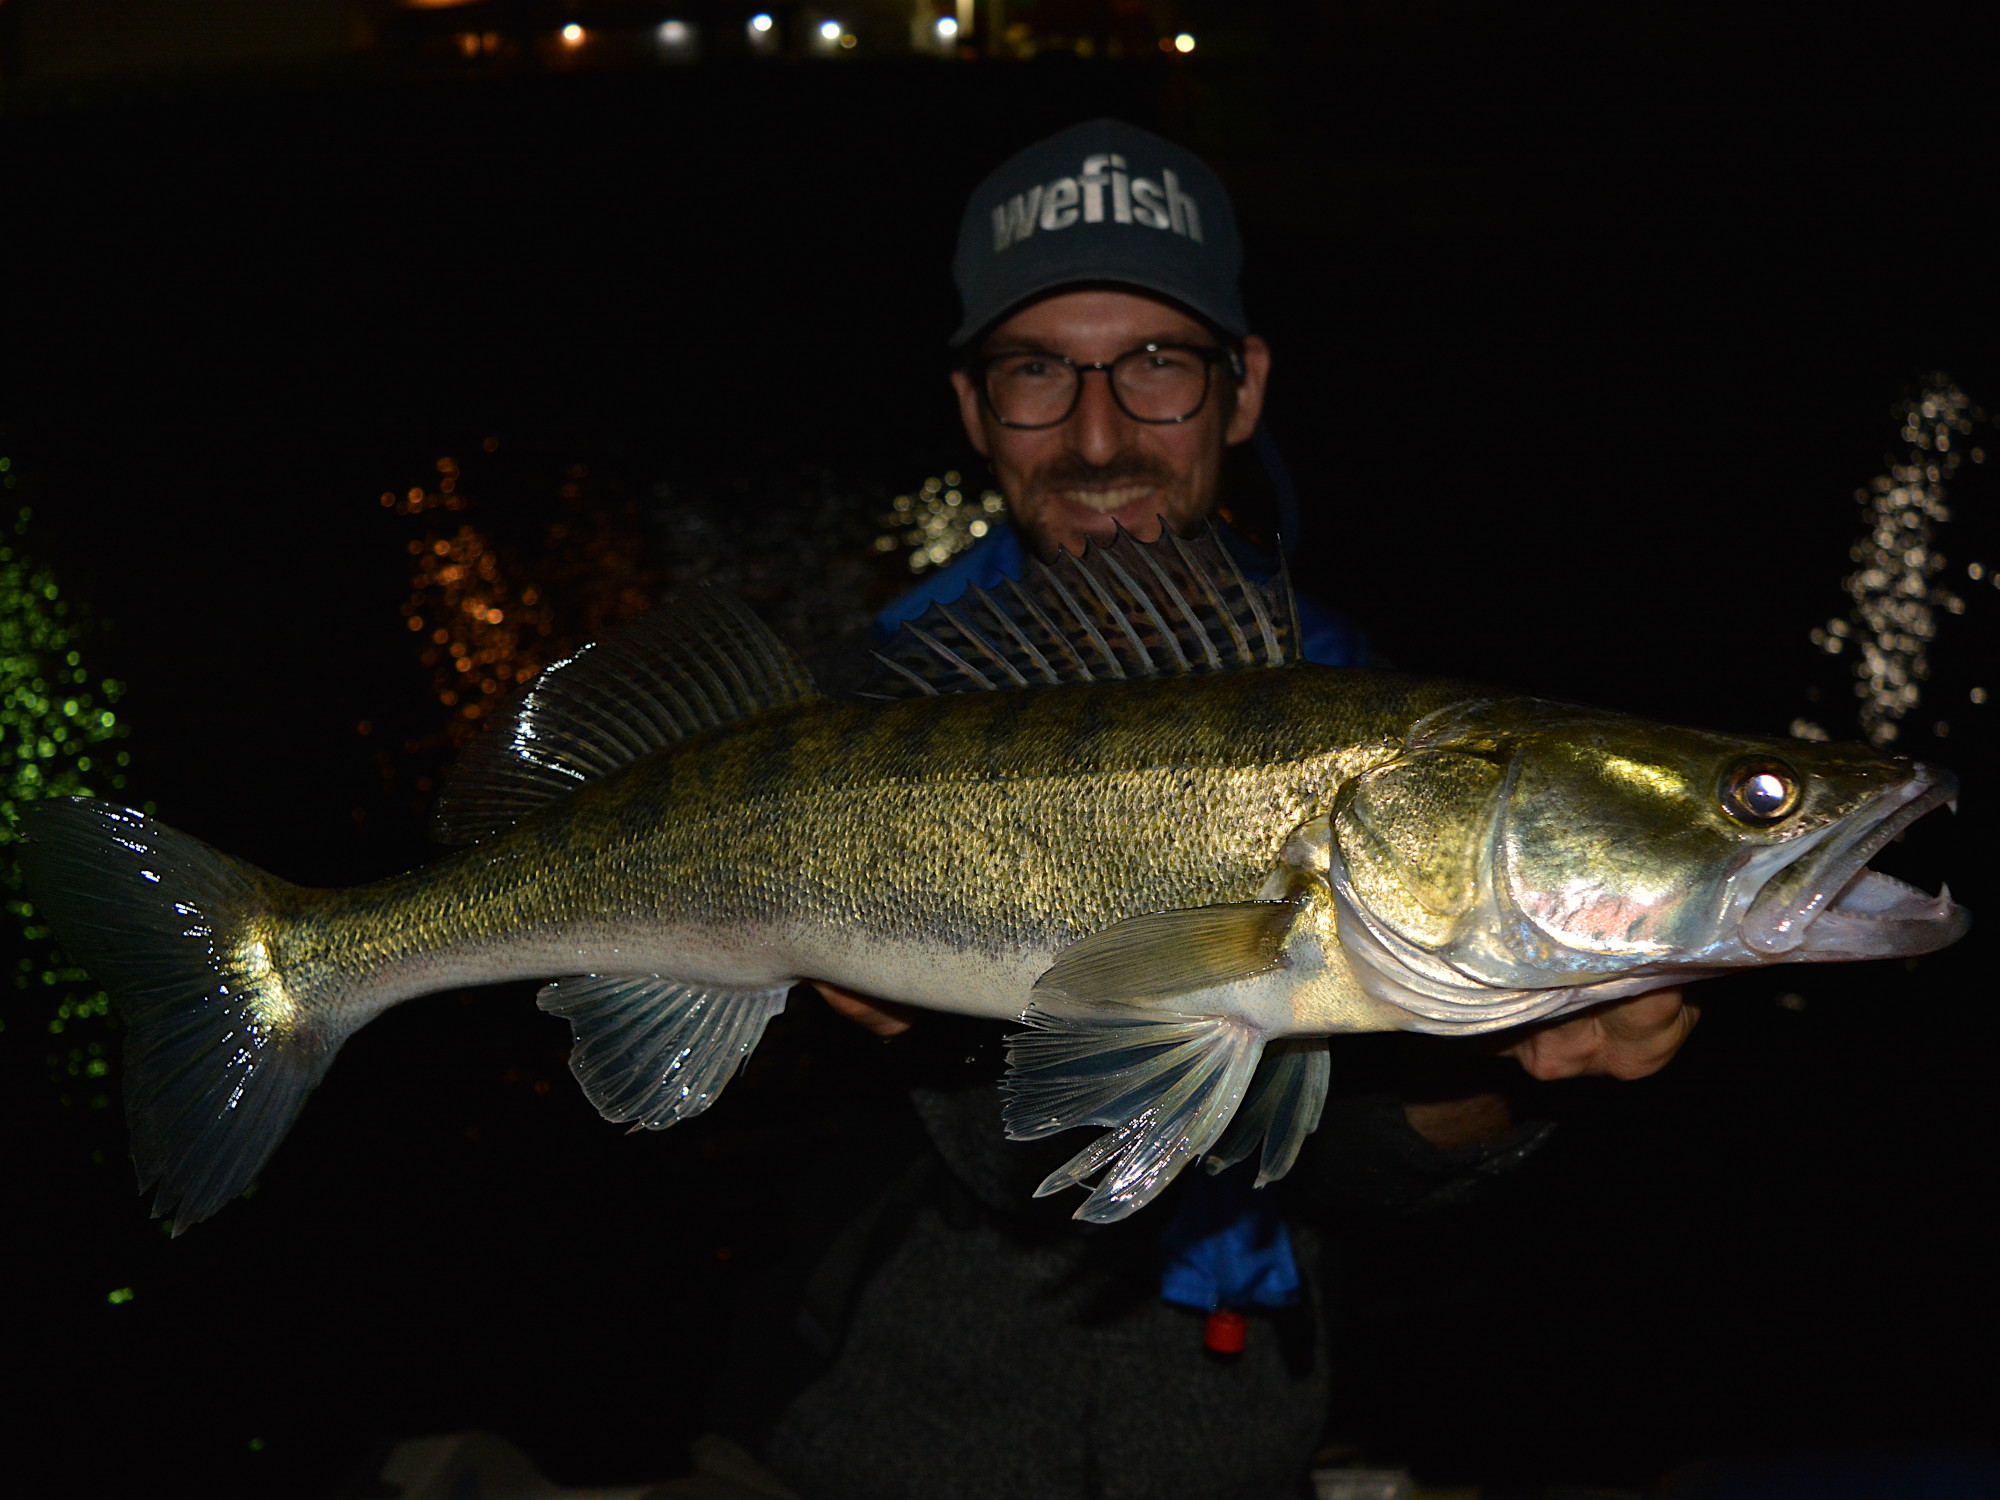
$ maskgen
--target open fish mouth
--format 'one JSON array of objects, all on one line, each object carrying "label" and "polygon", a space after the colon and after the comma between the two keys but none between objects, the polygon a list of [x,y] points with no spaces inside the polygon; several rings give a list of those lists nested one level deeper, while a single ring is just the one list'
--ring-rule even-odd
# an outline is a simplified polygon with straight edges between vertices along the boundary
[{"label": "open fish mouth", "polygon": [[1969,926],[1970,916],[1953,902],[1947,885],[1935,895],[1867,865],[1914,822],[1941,807],[1956,807],[1957,778],[1942,770],[1917,764],[1909,780],[1881,795],[1875,807],[1838,825],[1770,879],[1746,911],[1740,929],[1744,944],[1758,954],[1798,959],[1912,956],[1941,949],[1961,937]]}]

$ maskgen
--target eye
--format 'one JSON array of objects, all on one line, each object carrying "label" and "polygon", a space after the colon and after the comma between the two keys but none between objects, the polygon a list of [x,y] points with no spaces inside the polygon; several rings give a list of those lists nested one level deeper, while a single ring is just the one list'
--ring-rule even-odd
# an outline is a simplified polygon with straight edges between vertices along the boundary
[{"label": "eye", "polygon": [[1775,758],[1757,757],[1739,761],[1723,774],[1718,793],[1724,810],[1737,821],[1758,827],[1774,825],[1796,811],[1802,799],[1802,780],[1792,767]]},{"label": "eye", "polygon": [[1049,376],[1054,364],[1046,358],[1030,355],[1003,358],[994,362],[990,370],[990,374],[1004,380],[1040,379]]}]

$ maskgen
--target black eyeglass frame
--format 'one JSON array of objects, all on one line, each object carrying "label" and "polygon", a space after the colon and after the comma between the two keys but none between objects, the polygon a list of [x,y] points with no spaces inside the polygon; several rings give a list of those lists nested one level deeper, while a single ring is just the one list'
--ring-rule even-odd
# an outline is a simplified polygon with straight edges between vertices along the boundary
[{"label": "black eyeglass frame", "polygon": [[[1066,356],[1030,350],[1016,350],[978,357],[968,363],[975,376],[983,404],[997,423],[1012,430],[1037,431],[1056,427],[1072,418],[1082,394],[1084,375],[1094,371],[1105,373],[1113,400],[1129,419],[1150,425],[1176,425],[1196,418],[1205,408],[1212,384],[1212,371],[1217,363],[1226,363],[1233,378],[1240,382],[1247,374],[1240,347],[1219,347],[1150,341],[1125,352],[1108,362],[1078,362]],[[1155,418],[1141,416],[1127,407],[1112,373],[1115,366],[1134,356],[1171,350],[1195,356],[1203,363],[1203,393],[1191,410],[1177,417]],[[988,377],[991,365],[1003,359],[1042,358],[1066,365],[1076,373],[1070,401],[1061,415],[1050,421],[1030,424],[1010,421],[1000,414],[991,393]]]}]

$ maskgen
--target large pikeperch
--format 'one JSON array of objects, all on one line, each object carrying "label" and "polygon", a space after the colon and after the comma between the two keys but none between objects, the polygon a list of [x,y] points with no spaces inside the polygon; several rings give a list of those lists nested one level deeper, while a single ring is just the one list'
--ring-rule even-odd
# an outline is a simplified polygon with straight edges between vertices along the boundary
[{"label": "large pikeperch", "polygon": [[1485,1032],[1736,966],[1927,953],[1965,931],[1963,911],[1865,866],[1884,842],[1955,793],[1950,774],[1855,747],[1715,735],[1430,680],[1318,667],[1292,659],[1296,627],[1286,585],[1249,582],[1210,535],[1190,544],[1168,535],[1147,546],[1128,539],[906,629],[887,655],[890,701],[830,701],[756,619],[720,596],[698,596],[548,670],[472,753],[440,805],[440,833],[470,847],[407,875],[348,891],[293,887],[135,812],[79,798],[29,809],[28,886],[65,946],[110,988],[129,1027],[125,1089],[140,1179],[180,1229],[211,1214],[250,1183],[349,1034],[395,1003],[452,986],[548,978],[539,1003],[573,1023],[573,1072],[606,1118],[660,1129],[711,1104],[801,976],[920,1006],[1026,1021],[1011,1047],[1010,1134],[1029,1139],[1087,1123],[1110,1128],[1042,1186],[1094,1185],[1078,1216],[1104,1222],[1132,1213],[1197,1156],[1214,1169],[1261,1151],[1261,1181],[1283,1175],[1317,1120],[1329,1078],[1328,1036],[1370,1030]]}]

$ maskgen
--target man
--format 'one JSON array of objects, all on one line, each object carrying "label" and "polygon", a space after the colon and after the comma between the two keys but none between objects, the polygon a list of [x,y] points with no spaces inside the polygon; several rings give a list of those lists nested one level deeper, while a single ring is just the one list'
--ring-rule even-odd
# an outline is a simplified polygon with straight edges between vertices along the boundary
[{"label": "man", "polygon": [[[1310,1218],[1315,1202],[1348,1194],[1400,1206],[1453,1199],[1533,1149],[1545,1130],[1516,1126],[1500,1093],[1406,1104],[1390,1095],[1334,1102],[1290,1179],[1255,1194],[1243,1174],[1186,1172],[1159,1203],[1120,1225],[1074,1226],[1065,1201],[1031,1199],[1035,1184],[1076,1142],[1006,1143],[990,1069],[998,1032],[819,986],[834,1009],[904,1049],[930,1149],[836,1226],[758,1354],[732,1381],[781,1409],[724,1420],[807,1500],[945,1495],[1276,1497],[1296,1486],[1325,1421],[1324,1355],[1312,1300],[1310,1242],[1298,1254],[1277,1206]],[[1047,556],[1128,530],[1142,538],[1195,527],[1217,511],[1224,451],[1256,432],[1273,356],[1244,320],[1237,284],[1240,255],[1230,205],[1218,181],[1198,159],[1147,133],[1108,119],[1078,126],[1020,152],[975,191],[962,224],[954,271],[965,302],[951,378],[968,438],[991,463],[1014,523],[882,613],[885,630],[967,590],[1016,576],[1030,551]],[[1626,1001],[1511,1040],[1505,1050],[1539,1078],[1594,1072],[1634,1078],[1666,1063],[1695,1018],[1674,991]],[[1332,614],[1301,600],[1306,655],[1333,665],[1365,661],[1362,637]],[[1263,1311],[1251,1330],[1203,1318],[1214,1305]],[[792,1337],[807,1347],[779,1375],[770,1350]]]},{"label": "man", "polygon": [[[1017,576],[1026,548],[1047,556],[1110,538],[1117,526],[1149,539],[1162,523],[1188,533],[1217,509],[1224,448],[1249,441],[1260,421],[1273,359],[1267,341],[1248,331],[1237,285],[1241,256],[1230,202],[1221,184],[1199,159],[1136,127],[1105,119],[1072,128],[1021,152],[980,184],[963,217],[953,269],[965,304],[950,377],[968,439],[991,464],[1014,523],[882,611],[877,622],[885,631],[967,591]],[[1502,1050],[1541,1080],[1594,1074],[1634,1080],[1664,1067],[1685,1040],[1699,1013],[1670,988],[1606,1005],[1515,1037]],[[1306,656],[1329,665],[1362,665],[1366,648],[1353,628],[1308,600],[1300,599]],[[1191,407],[1146,405],[1145,375],[1170,352],[1195,356],[1203,377]],[[899,1035],[910,1023],[903,1013],[821,985],[833,1006],[883,1036]],[[1497,1125],[1496,1099],[1468,1109],[1419,1108],[1411,1123],[1464,1141],[1476,1118]]]}]

